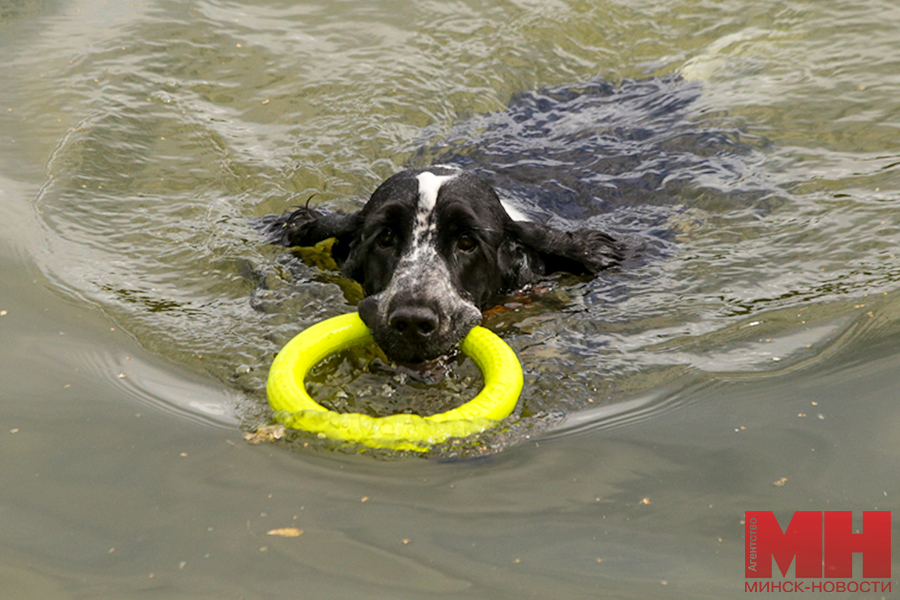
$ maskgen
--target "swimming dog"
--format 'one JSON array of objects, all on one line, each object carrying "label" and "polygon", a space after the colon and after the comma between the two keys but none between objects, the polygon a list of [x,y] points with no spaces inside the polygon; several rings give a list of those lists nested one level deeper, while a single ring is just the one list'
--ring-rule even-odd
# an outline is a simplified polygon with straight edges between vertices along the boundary
[{"label": "swimming dog", "polygon": [[404,170],[383,181],[360,211],[353,213],[327,212],[304,207],[262,221],[270,242],[289,246],[311,246],[330,237],[336,239],[331,252],[345,275],[361,283],[366,296],[358,305],[359,314],[386,355],[394,361],[411,363],[432,360],[450,352],[482,318],[482,311],[492,306],[502,295],[556,272],[593,275],[620,262],[623,247],[604,232],[586,229],[564,232],[533,221],[501,199],[487,180],[476,173],[448,166]]}]

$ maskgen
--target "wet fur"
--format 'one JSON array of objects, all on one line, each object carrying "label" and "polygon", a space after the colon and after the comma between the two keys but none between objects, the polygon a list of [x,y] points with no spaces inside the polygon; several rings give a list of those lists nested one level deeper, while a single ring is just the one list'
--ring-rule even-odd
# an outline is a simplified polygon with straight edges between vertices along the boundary
[{"label": "wet fur", "polygon": [[331,251],[343,273],[361,283],[367,297],[359,304],[360,315],[373,332],[376,341],[393,361],[412,362],[434,359],[451,351],[470,329],[481,322],[481,311],[490,307],[503,294],[558,271],[592,275],[619,262],[623,249],[609,235],[593,230],[560,231],[539,223],[513,220],[488,182],[482,176],[452,167],[435,167],[402,171],[380,184],[364,207],[356,213],[327,212],[303,207],[284,214],[263,218],[261,225],[270,242],[288,246],[311,246],[327,238],[337,239]]}]

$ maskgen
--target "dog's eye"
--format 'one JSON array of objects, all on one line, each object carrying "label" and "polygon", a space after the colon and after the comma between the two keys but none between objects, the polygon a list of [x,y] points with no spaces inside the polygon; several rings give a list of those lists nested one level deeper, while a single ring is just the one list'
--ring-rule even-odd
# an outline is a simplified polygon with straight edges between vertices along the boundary
[{"label": "dog's eye", "polygon": [[457,248],[464,252],[470,252],[474,251],[477,246],[477,243],[474,237],[468,234],[461,234],[457,240]]},{"label": "dog's eye", "polygon": [[395,245],[396,240],[394,232],[390,229],[385,228],[376,238],[376,243],[379,247],[384,249],[389,248]]}]

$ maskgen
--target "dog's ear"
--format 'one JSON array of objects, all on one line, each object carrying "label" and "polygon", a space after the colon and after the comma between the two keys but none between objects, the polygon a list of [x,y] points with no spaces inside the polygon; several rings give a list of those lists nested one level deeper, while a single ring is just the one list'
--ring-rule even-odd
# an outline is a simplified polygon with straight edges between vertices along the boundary
[{"label": "dog's ear", "polygon": [[528,259],[520,260],[520,279],[531,279],[557,272],[566,272],[574,274],[594,274],[620,263],[623,257],[624,248],[611,237],[599,231],[583,229],[574,231],[560,231],[538,223],[522,221],[512,221],[509,227],[510,237],[518,242],[518,248],[526,253]]},{"label": "dog's ear", "polygon": [[255,222],[256,229],[264,235],[269,243],[292,247],[307,247],[329,238],[336,238],[337,242],[332,249],[332,255],[339,264],[344,260],[349,252],[351,244],[361,225],[362,219],[358,213],[347,213],[318,211],[307,207],[301,207],[288,213],[263,217]]}]

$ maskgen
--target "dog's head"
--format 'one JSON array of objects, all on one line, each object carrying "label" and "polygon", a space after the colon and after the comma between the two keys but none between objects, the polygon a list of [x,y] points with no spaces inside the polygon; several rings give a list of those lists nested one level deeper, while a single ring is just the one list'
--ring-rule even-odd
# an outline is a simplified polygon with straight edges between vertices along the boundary
[{"label": "dog's head", "polygon": [[481,309],[502,289],[511,256],[506,231],[509,218],[492,189],[479,178],[468,173],[446,168],[434,168],[429,170],[404,172],[389,179],[377,189],[364,209],[361,230],[344,266],[345,272],[362,283],[367,296],[359,305],[359,313],[386,354],[396,360],[407,361],[432,359],[447,353],[482,319]]},{"label": "dog's head", "polygon": [[479,175],[449,167],[434,167],[397,173],[378,187],[362,210],[353,214],[321,214],[302,208],[278,222],[277,238],[286,245],[308,245],[330,236],[338,239],[332,250],[344,273],[361,283],[367,296],[359,303],[359,314],[388,358],[403,362],[430,360],[448,353],[482,318],[482,313],[501,292],[514,289],[550,272],[594,273],[618,261],[619,249],[610,237],[594,231],[561,232],[536,223],[513,220],[491,186]]}]

